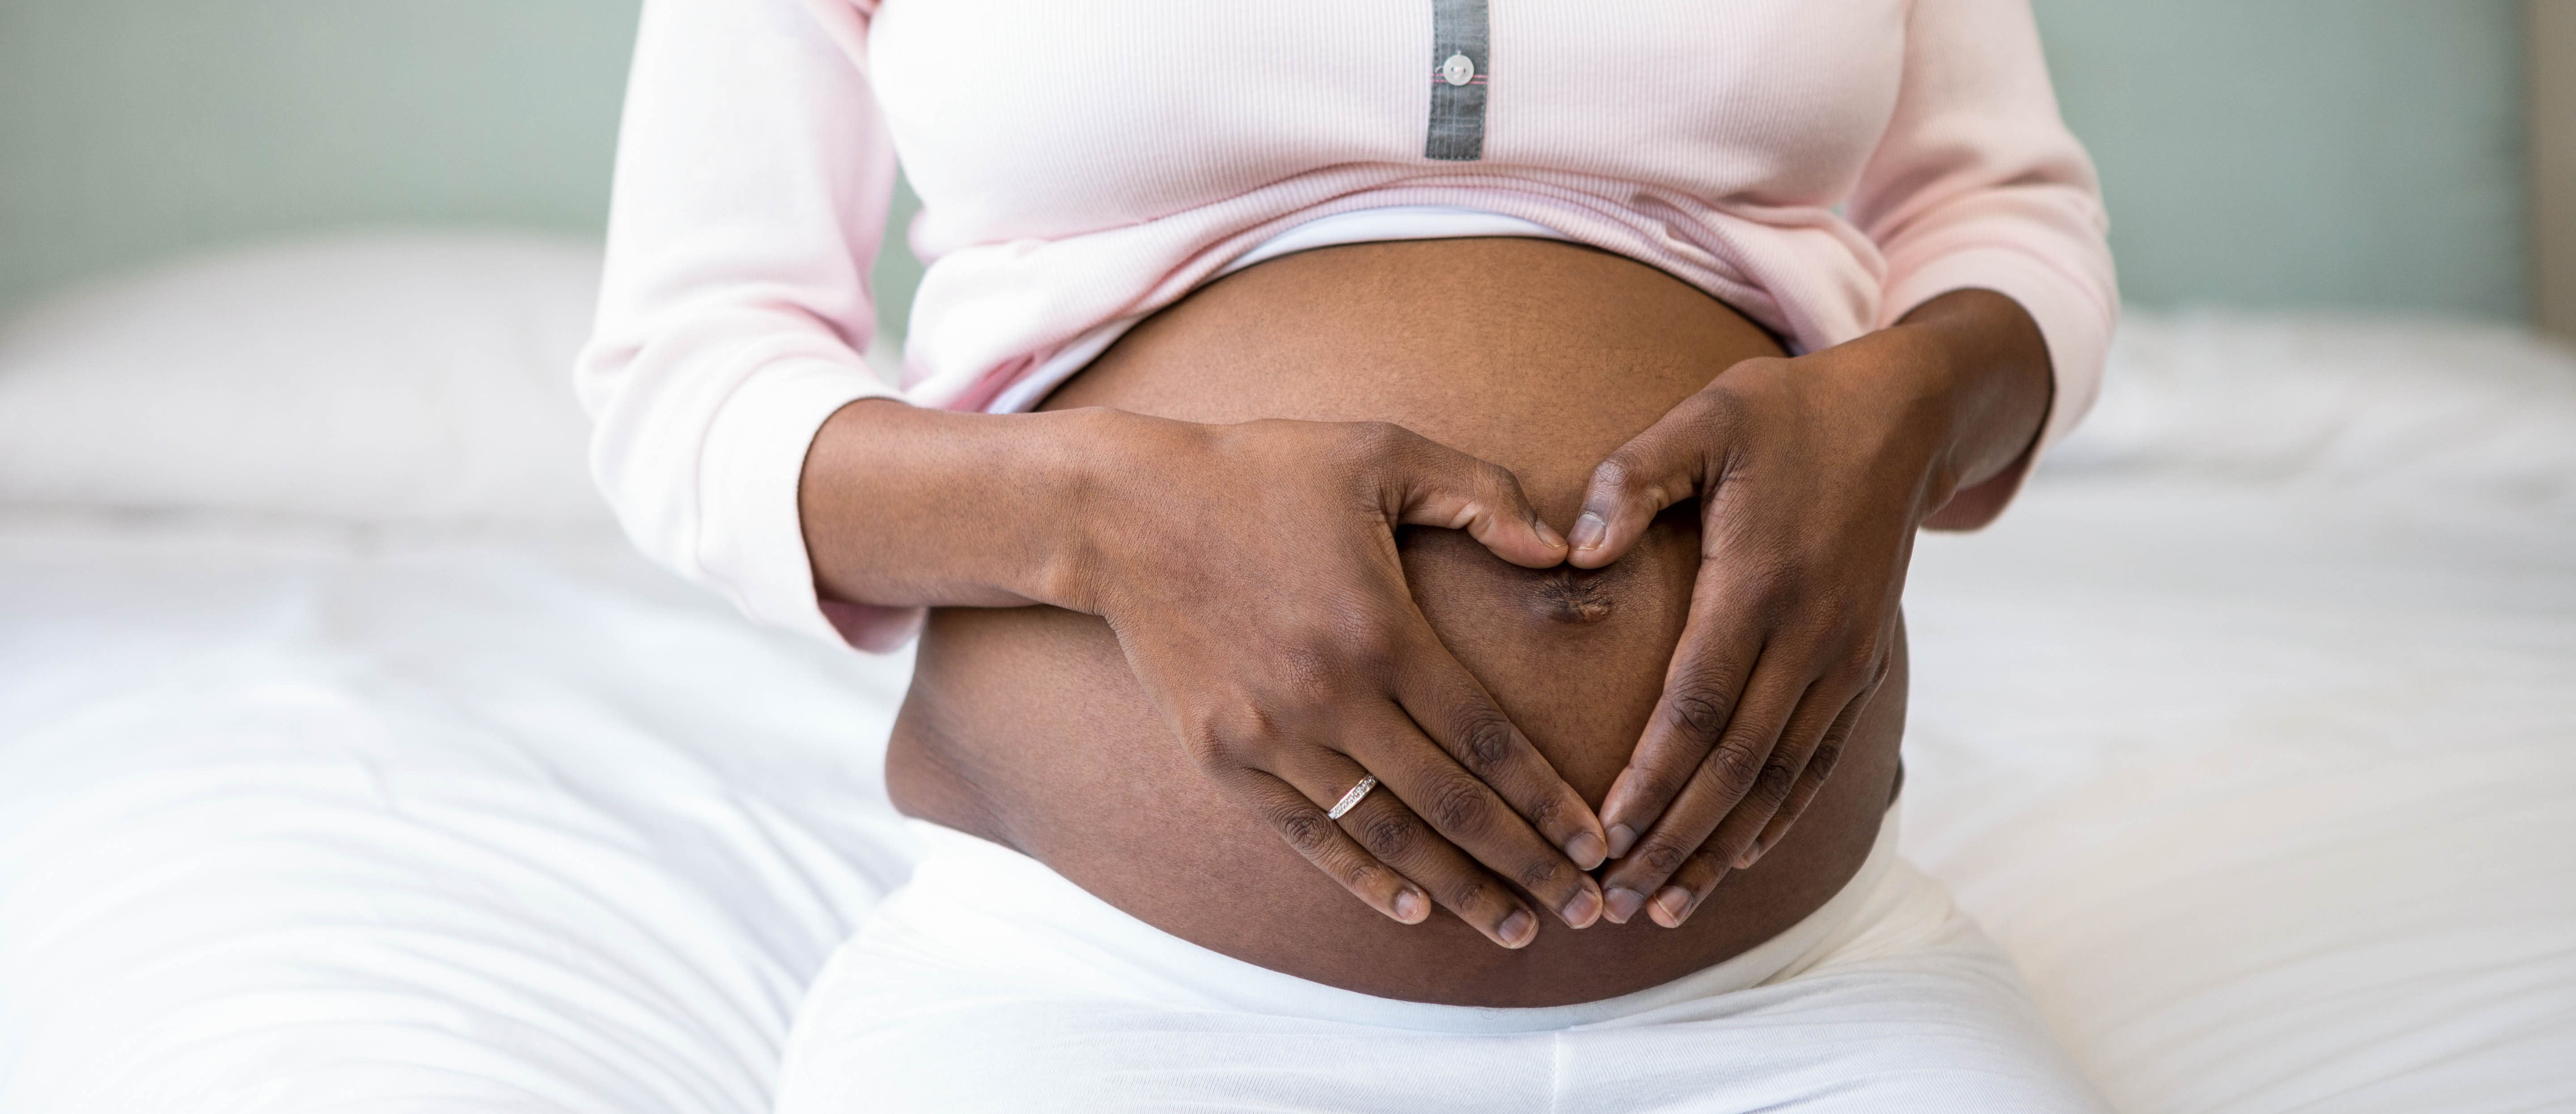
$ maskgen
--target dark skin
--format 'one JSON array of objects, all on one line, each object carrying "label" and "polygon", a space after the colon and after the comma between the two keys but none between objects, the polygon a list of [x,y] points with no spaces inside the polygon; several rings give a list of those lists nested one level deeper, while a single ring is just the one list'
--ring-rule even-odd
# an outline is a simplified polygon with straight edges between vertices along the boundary
[{"label": "dark skin", "polygon": [[1686,920],[1730,869],[1750,867],[1782,839],[1825,782],[1896,648],[1897,609],[1917,527],[1980,527],[2002,509],[2047,412],[2051,381],[2044,339],[2019,304],[1989,291],[1946,294],[1909,314],[1900,325],[1806,356],[1741,361],[1608,458],[1594,471],[1571,535],[1574,567],[1601,568],[1619,559],[1665,508],[1695,499],[1703,523],[1702,566],[1656,713],[1601,810],[1617,865],[1604,876],[1609,917],[1624,922],[1653,896],[1650,917],[1669,928]]},{"label": "dark skin", "polygon": [[[809,458],[802,503],[819,585],[828,597],[955,608],[1050,607],[937,613],[889,773],[907,810],[1012,843],[1151,922],[1277,969],[1396,996],[1520,1005],[1604,996],[1707,965],[1795,922],[1855,869],[1892,785],[1901,702],[1869,699],[1893,682],[1905,538],[1955,491],[2007,471],[2046,407],[2046,360],[2025,315],[2001,296],[1963,291],[1855,344],[1792,360],[1732,311],[1633,263],[1563,245],[1524,241],[1447,241],[1334,249],[1266,264],[1207,288],[1132,336],[1056,400],[1115,404],[1016,417],[931,413],[880,400],[851,405],[829,422]],[[1515,965],[1456,952],[1450,932],[1529,950],[1543,914],[1578,929],[1667,884],[1684,892],[1669,945],[1610,937],[1578,956],[1561,930]],[[1519,384],[1389,374],[1426,322],[1359,317],[1356,307],[1404,307],[1438,289],[1429,322],[1487,315],[1408,366],[1549,364],[1554,380]],[[1741,793],[1699,788],[1702,770],[1733,770],[1728,731],[1757,740],[1791,655],[1818,675],[1796,691]],[[1216,368],[1226,352],[1280,352],[1297,336],[1357,334],[1356,351],[1307,350],[1308,374]],[[1754,663],[1711,732],[1699,696],[1750,641]],[[1729,916],[1694,916],[1725,871],[1758,846],[1769,861],[1727,883]],[[1383,929],[1350,927],[1308,883],[1357,893]],[[1142,373],[1117,375],[1119,350],[1150,355],[1157,325],[1194,318]],[[1321,814],[1365,769],[1385,785],[1338,824]],[[1560,540],[1590,509],[1608,529],[1579,551]],[[1645,835],[1594,881],[1617,838],[1604,817]],[[1248,917],[1244,894],[1293,897]],[[1460,358],[1471,343],[1491,343],[1496,359]],[[1126,838],[1135,852],[1083,858]],[[1707,599],[1764,601],[1721,613]]]}]

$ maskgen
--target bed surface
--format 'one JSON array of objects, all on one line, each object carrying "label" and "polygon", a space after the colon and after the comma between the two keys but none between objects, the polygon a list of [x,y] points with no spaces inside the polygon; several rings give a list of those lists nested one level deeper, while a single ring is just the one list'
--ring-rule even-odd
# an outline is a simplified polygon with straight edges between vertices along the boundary
[{"label": "bed surface", "polygon": [[[907,867],[876,765],[907,667],[755,629],[592,526],[331,522],[288,514],[22,507],[0,511],[0,1111],[598,1110],[743,1114],[759,1110],[805,979]],[[2124,1111],[2516,1111],[2576,1107],[2576,466],[2576,362],[2490,329],[2215,321],[2135,323],[2099,424],[2050,464],[1996,529],[1923,541],[1907,596],[1917,655],[1905,842],[2019,960],[2058,1032]]]},{"label": "bed surface", "polygon": [[304,1110],[758,1111],[803,982],[907,865],[875,761],[906,677],[903,660],[862,658],[767,635],[627,553],[621,539],[422,540],[379,532],[44,517],[0,521],[0,1106],[10,1112]]},{"label": "bed surface", "polygon": [[2007,946],[2060,1034],[2121,1109],[2133,1111],[2504,1111],[2576,1108],[2576,526],[2477,507],[2299,499],[2187,481],[2065,480],[2038,485],[1992,534],[1925,543],[1908,600],[1918,649],[1904,846]]}]

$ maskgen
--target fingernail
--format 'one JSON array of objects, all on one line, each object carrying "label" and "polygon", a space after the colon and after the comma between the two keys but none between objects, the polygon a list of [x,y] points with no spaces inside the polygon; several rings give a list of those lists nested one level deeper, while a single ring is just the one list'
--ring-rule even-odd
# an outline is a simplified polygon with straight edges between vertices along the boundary
[{"label": "fingernail", "polygon": [[1565,539],[1556,532],[1545,521],[1533,520],[1532,525],[1535,532],[1541,541],[1550,547],[1561,548],[1566,546]]},{"label": "fingernail", "polygon": [[1536,919],[1526,908],[1512,913],[1497,927],[1504,946],[1515,949],[1526,946],[1536,935]]},{"label": "fingernail", "polygon": [[1752,867],[1763,855],[1767,850],[1764,845],[1758,843],[1749,847],[1740,855],[1736,865],[1737,869],[1744,869]]},{"label": "fingernail", "polygon": [[1578,833],[1565,844],[1564,852],[1579,868],[1588,871],[1600,865],[1605,859],[1604,847],[1601,838],[1586,831]]},{"label": "fingernail", "polygon": [[1690,894],[1680,887],[1667,887],[1658,893],[1655,901],[1656,913],[1654,920],[1665,928],[1678,928],[1689,912]]},{"label": "fingernail", "polygon": [[1614,824],[1607,829],[1609,844],[1607,854],[1610,859],[1621,858],[1632,848],[1637,838],[1637,834],[1633,828],[1624,824]]},{"label": "fingernail", "polygon": [[1614,924],[1626,924],[1638,911],[1644,903],[1644,897],[1635,891],[1622,887],[1611,887],[1604,891],[1605,914]]},{"label": "fingernail", "polygon": [[1418,891],[1407,889],[1399,892],[1393,901],[1393,907],[1398,919],[1405,924],[1420,923],[1428,914],[1428,902],[1426,897]]},{"label": "fingernail", "polygon": [[1587,927],[1598,919],[1602,904],[1599,894],[1589,886],[1585,886],[1568,902],[1560,912],[1569,926],[1578,929]]},{"label": "fingernail", "polygon": [[1600,515],[1588,511],[1580,515],[1574,526],[1570,539],[1573,549],[1589,549],[1597,546],[1606,532],[1606,522]]}]

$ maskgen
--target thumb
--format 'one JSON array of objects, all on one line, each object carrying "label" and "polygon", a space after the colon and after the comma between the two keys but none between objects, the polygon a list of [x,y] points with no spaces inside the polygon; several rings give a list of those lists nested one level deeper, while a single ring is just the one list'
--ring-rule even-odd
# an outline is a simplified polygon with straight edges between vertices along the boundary
[{"label": "thumb", "polygon": [[1702,396],[1693,396],[1618,449],[1595,468],[1587,484],[1581,510],[1569,536],[1569,563],[1581,568],[1601,568],[1620,558],[1638,541],[1654,518],[1665,508],[1699,493],[1714,440]]},{"label": "thumb", "polygon": [[1565,561],[1568,543],[1552,528],[1541,521],[1525,495],[1516,475],[1503,467],[1418,437],[1396,456],[1391,471],[1394,520],[1401,523],[1463,530],[1504,560],[1529,568],[1551,568]]}]

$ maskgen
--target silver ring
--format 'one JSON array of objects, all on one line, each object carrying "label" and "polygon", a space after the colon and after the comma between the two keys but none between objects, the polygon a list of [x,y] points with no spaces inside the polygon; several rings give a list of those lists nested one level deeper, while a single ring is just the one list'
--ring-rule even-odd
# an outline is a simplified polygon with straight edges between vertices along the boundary
[{"label": "silver ring", "polygon": [[1366,776],[1344,795],[1328,813],[1328,820],[1338,820],[1350,811],[1374,789],[1378,783],[1378,779],[1372,774]]}]

